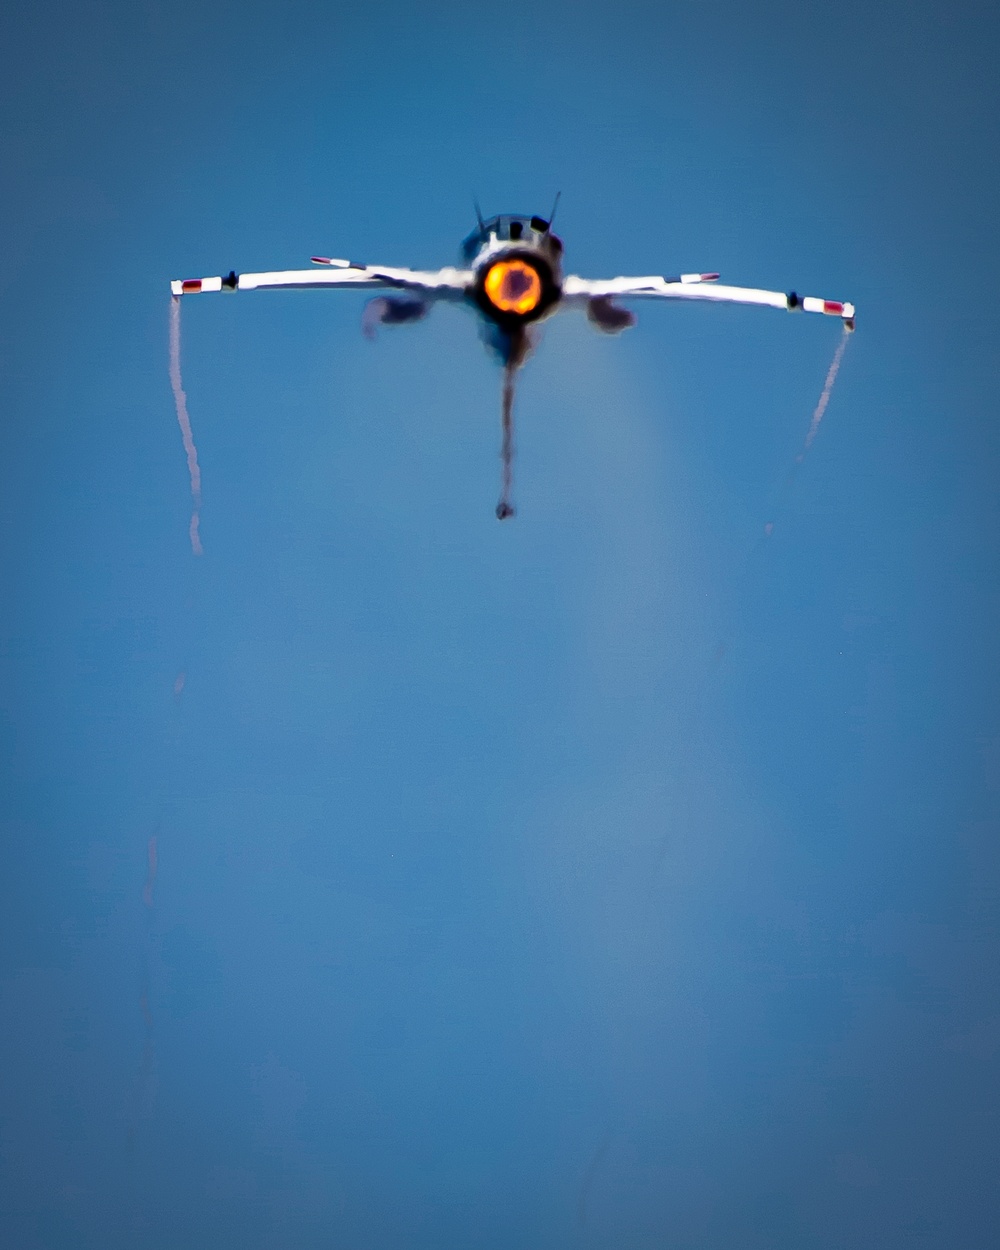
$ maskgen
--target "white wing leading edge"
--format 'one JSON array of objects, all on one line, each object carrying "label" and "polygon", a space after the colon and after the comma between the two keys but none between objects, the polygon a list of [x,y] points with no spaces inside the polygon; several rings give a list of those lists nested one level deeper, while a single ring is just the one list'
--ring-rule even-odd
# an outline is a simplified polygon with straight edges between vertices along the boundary
[{"label": "white wing leading edge", "polygon": [[463,299],[473,280],[473,272],[451,268],[426,271],[363,265],[327,258],[314,257],[313,262],[325,268],[312,270],[294,270],[237,274],[233,272],[223,276],[171,281],[171,291],[174,296],[225,291],[265,289],[348,288],[408,290],[421,295],[426,299]]},{"label": "white wing leading edge", "polygon": [[855,309],[853,304],[811,297],[803,297],[794,292],[787,293],[723,285],[714,282],[715,275],[685,275],[678,278],[655,276],[629,278],[621,277],[605,280],[588,280],[568,275],[563,282],[563,299],[572,302],[581,302],[593,299],[630,298],[657,298],[714,301],[767,306],[782,309],[821,313],[840,317],[848,329],[854,329]]}]

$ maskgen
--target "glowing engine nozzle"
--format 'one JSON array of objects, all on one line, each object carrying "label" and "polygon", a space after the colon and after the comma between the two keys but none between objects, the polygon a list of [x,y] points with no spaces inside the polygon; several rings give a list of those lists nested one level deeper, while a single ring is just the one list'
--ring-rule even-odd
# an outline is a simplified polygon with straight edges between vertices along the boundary
[{"label": "glowing engine nozzle", "polygon": [[522,315],[532,312],[538,305],[542,296],[542,283],[538,272],[523,259],[500,260],[487,271],[484,283],[485,295],[499,311]]}]

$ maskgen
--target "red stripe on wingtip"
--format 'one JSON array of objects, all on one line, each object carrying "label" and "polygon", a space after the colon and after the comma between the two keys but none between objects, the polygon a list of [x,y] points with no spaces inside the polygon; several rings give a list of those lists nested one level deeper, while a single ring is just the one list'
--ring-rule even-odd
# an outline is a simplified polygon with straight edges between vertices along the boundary
[{"label": "red stripe on wingtip", "polygon": [[843,315],[843,303],[835,301],[824,301],[823,306],[823,312],[828,314]]},{"label": "red stripe on wingtip", "polygon": [[716,280],[720,277],[720,273],[709,273],[700,275],[702,281],[712,281]]},{"label": "red stripe on wingtip", "polygon": [[310,258],[313,263],[320,264],[330,264],[330,258],[325,257],[313,256]]},{"label": "red stripe on wingtip", "polygon": [[189,293],[187,292],[193,293],[200,292],[202,288],[202,280],[184,280],[182,283],[182,292]]}]

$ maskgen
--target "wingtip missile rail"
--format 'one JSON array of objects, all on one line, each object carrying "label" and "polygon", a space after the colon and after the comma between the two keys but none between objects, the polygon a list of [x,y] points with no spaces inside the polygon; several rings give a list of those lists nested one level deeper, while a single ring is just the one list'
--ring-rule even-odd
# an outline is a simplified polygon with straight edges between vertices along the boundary
[{"label": "wingtip missile rail", "polygon": [[174,297],[198,293],[208,293],[224,291],[236,291],[239,287],[239,276],[232,269],[227,275],[183,280],[172,280],[170,284],[171,292]]},{"label": "wingtip missile rail", "polygon": [[[230,270],[229,275],[170,281],[171,292],[174,297],[198,293],[210,293],[224,291],[233,291],[241,289],[241,276]],[[364,270],[366,267],[346,259],[315,256],[309,258],[313,264],[343,270]],[[244,284],[248,290],[259,284],[248,281]]]},{"label": "wingtip missile rail", "polygon": [[786,296],[786,303],[789,310],[797,310],[841,317],[846,330],[851,331],[855,329],[856,312],[854,304],[847,302],[822,299],[814,297],[800,297],[793,291]]}]

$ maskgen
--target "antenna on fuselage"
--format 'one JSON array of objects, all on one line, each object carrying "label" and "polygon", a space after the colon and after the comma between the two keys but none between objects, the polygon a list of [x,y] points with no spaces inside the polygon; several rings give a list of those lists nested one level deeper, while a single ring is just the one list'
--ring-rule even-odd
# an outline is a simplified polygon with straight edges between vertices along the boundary
[{"label": "antenna on fuselage", "polygon": [[556,212],[561,195],[561,191],[556,193],[554,204],[549,217],[549,228],[551,228],[555,218]]}]

